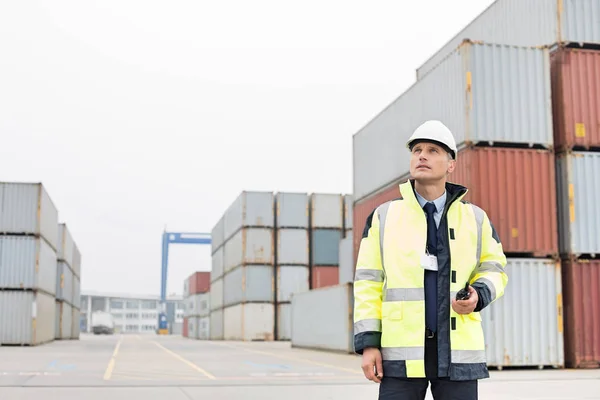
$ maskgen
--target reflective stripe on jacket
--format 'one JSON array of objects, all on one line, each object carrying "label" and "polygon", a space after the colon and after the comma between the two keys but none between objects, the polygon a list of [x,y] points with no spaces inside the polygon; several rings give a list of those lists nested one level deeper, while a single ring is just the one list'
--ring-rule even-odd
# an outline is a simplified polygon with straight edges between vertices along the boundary
[{"label": "reflective stripe on jacket", "polygon": [[[425,378],[424,357],[425,333],[424,270],[421,266],[421,257],[425,249],[427,238],[426,216],[414,194],[414,180],[400,185],[401,198],[382,204],[368,217],[358,253],[354,286],[354,337],[355,351],[360,355],[367,346],[381,348],[384,376]],[[489,377],[486,363],[484,337],[479,312],[503,295],[508,278],[504,270],[506,260],[499,238],[485,212],[478,207],[461,200],[468,191],[465,187],[449,183],[445,185],[448,195],[438,234],[438,327],[436,335],[438,342],[438,376],[458,380],[469,380]],[[450,302],[468,281],[476,289],[479,299],[475,312],[465,315],[455,314]]]}]

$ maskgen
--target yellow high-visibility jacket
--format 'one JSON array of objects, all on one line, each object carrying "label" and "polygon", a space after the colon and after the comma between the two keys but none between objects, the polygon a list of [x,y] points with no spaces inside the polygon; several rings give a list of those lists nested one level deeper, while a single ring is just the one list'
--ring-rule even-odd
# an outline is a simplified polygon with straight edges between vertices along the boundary
[{"label": "yellow high-visibility jacket", "polygon": [[[425,334],[424,271],[420,264],[427,242],[427,220],[414,192],[414,181],[410,180],[399,186],[401,198],[379,205],[367,219],[358,253],[354,285],[354,344],[356,353],[361,354],[365,348],[374,347],[381,349],[384,377],[425,378],[424,355]],[[468,190],[463,186],[446,183],[447,201],[439,227],[438,240],[438,323],[436,336],[438,343],[438,376],[458,380],[471,380],[489,377],[486,361],[483,331],[479,312],[504,294],[508,279],[505,272],[506,260],[500,240],[487,215],[481,208],[462,200]],[[456,314],[451,306],[451,301],[468,280],[478,294],[479,300],[474,313],[466,315]]]}]

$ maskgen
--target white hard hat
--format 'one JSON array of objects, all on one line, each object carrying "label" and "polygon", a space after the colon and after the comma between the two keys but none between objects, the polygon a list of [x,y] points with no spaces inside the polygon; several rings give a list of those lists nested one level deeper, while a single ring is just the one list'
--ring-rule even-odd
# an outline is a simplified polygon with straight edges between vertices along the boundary
[{"label": "white hard hat", "polygon": [[434,141],[440,144],[452,153],[453,158],[456,159],[456,155],[458,151],[454,137],[450,129],[441,122],[437,120],[428,120],[418,127],[416,129],[406,144],[410,150],[413,142],[419,140]]}]

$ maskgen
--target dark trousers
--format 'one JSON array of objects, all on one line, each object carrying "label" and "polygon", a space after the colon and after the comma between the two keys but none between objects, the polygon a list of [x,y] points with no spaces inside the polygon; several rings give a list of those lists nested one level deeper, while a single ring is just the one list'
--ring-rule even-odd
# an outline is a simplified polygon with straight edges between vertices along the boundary
[{"label": "dark trousers", "polygon": [[447,378],[437,378],[437,338],[426,338],[425,347],[425,366],[426,378],[402,378],[386,377],[385,373],[379,388],[379,400],[424,400],[430,382],[431,384],[431,392],[435,400],[478,400],[478,384],[477,380],[469,381],[451,381]]}]

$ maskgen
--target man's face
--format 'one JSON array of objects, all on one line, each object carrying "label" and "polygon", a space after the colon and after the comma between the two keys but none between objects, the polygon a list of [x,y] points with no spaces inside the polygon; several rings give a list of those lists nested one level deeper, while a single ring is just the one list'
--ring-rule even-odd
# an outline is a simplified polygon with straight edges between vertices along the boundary
[{"label": "man's face", "polygon": [[451,159],[451,156],[440,146],[436,144],[427,142],[420,142],[413,146],[411,153],[410,168],[411,176],[418,181],[427,182],[435,182],[443,179],[454,170],[456,161]]}]

